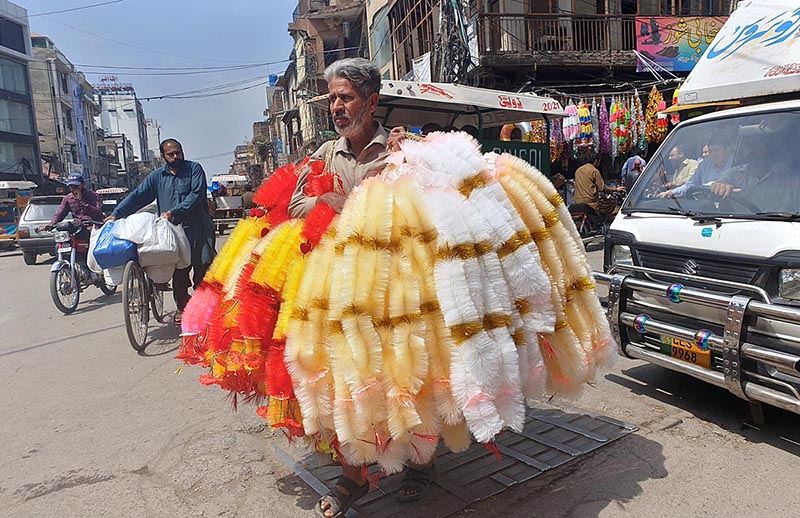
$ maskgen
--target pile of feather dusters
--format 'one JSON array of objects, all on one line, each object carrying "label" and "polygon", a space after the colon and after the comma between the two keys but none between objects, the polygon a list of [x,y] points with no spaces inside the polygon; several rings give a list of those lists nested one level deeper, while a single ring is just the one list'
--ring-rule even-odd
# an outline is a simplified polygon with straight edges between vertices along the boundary
[{"label": "pile of feather dusters", "polygon": [[304,437],[316,450],[334,453],[351,466],[379,462],[387,473],[399,472],[405,463],[428,464],[441,438],[452,451],[465,450],[473,439],[490,445],[503,429],[522,431],[527,400],[549,395],[574,395],[614,358],[615,346],[597,296],[585,252],[564,202],[547,178],[526,162],[510,155],[481,154],[479,144],[466,133],[431,133],[423,141],[407,139],[388,159],[384,173],[365,180],[350,194],[339,216],[320,202],[304,220],[289,219],[286,208],[300,174],[309,169],[306,194],[313,196],[335,189],[336,179],[321,162],[309,161],[277,170],[256,193],[257,208],[237,226],[184,313],[180,360],[208,368],[199,381],[231,391],[233,397],[258,402],[257,413],[291,436]]}]

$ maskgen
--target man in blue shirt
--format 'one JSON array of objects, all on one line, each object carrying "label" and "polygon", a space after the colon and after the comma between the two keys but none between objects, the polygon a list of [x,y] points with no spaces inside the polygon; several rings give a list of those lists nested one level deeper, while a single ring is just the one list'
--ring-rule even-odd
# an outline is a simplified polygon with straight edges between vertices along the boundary
[{"label": "man in blue shirt", "polygon": [[657,197],[662,198],[671,196],[678,197],[683,197],[687,192],[696,187],[701,186],[706,186],[720,179],[725,171],[731,168],[733,158],[731,153],[729,144],[721,137],[711,138],[711,140],[708,145],[709,155],[698,166],[694,174],[682,185],[658,194]]},{"label": "man in blue shirt", "polygon": [[634,155],[626,160],[621,170],[621,182],[629,192],[638,177],[646,166],[646,160],[641,156],[643,153],[637,149]]},{"label": "man in blue shirt", "polygon": [[[127,217],[155,200],[161,217],[183,227],[192,248],[191,267],[184,269],[176,270],[173,276],[173,295],[177,308],[174,319],[175,323],[180,323],[183,311],[190,298],[188,291],[191,285],[198,286],[216,255],[214,230],[206,198],[207,182],[205,172],[199,163],[185,160],[182,146],[176,139],[167,139],[160,143],[161,156],[165,159],[166,165],[151,172],[133,192],[115,208],[108,220]],[[192,270],[192,282],[190,282],[190,270]]]}]

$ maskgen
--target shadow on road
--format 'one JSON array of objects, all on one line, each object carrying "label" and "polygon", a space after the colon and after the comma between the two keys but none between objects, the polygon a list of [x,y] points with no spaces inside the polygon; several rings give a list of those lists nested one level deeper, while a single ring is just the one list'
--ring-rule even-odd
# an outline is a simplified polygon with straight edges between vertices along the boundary
[{"label": "shadow on road", "polygon": [[55,339],[21,348],[0,353],[0,357],[6,356],[43,347],[56,344],[60,344],[64,342],[78,338],[84,338],[88,336],[124,327],[124,324],[117,325],[89,331],[75,335],[63,336],[59,336]]},{"label": "shadow on road", "polygon": [[714,424],[740,436],[753,443],[765,443],[800,457],[800,416],[768,405],[764,405],[765,425],[755,425],[751,417],[748,403],[738,398],[726,390],[706,383],[689,376],[652,365],[641,365],[621,371],[629,379],[613,374],[606,375],[606,379],[628,388],[634,393],[643,395],[689,412],[700,419]]},{"label": "shadow on road", "polygon": [[[643,493],[642,482],[661,479],[668,477],[662,444],[634,433],[617,441],[536,476],[526,482],[514,485],[490,498],[474,502],[465,509],[450,516],[468,518],[487,516],[501,516],[505,518],[528,518],[532,516],[599,517],[607,507],[622,508]],[[394,498],[387,498],[380,509],[373,506],[371,515],[360,512],[358,516],[387,516],[409,518],[427,518],[447,514],[431,511],[437,507],[437,500],[442,498],[441,491],[432,491],[428,497],[398,507]],[[276,480],[279,492],[295,498],[295,506],[306,511],[312,510],[320,497],[297,473]],[[496,473],[487,471],[480,478],[489,480]],[[504,464],[497,461],[497,471],[501,470]]]},{"label": "shadow on road", "polygon": [[172,313],[168,313],[165,317],[165,323],[152,325],[154,320],[151,323],[148,335],[148,342],[145,348],[138,355],[145,357],[157,357],[174,353],[178,350],[180,343],[180,336],[181,330],[179,325],[172,323]]}]

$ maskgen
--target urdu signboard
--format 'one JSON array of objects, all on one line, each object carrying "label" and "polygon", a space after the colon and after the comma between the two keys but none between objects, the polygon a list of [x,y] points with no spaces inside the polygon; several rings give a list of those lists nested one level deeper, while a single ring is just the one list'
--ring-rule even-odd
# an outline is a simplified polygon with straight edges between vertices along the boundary
[{"label": "urdu signboard", "polygon": [[[728,17],[688,16],[681,17],[636,17],[636,48],[639,53],[649,60],[653,61],[665,70],[674,71],[690,71],[700,59],[726,21]],[[640,60],[636,71],[643,72],[648,70]]]}]

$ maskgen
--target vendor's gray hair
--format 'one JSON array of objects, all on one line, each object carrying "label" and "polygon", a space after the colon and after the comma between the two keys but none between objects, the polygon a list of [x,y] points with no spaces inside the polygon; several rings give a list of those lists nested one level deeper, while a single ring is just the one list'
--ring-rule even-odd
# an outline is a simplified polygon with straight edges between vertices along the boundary
[{"label": "vendor's gray hair", "polygon": [[362,58],[346,58],[334,62],[325,69],[324,74],[325,80],[329,82],[335,78],[343,78],[349,80],[365,100],[373,93],[379,93],[381,86],[381,77],[379,68],[369,60]]}]

